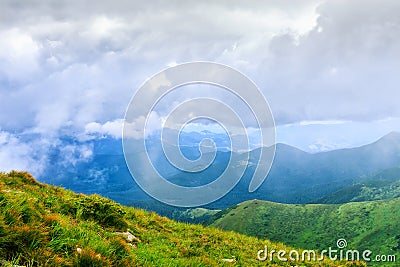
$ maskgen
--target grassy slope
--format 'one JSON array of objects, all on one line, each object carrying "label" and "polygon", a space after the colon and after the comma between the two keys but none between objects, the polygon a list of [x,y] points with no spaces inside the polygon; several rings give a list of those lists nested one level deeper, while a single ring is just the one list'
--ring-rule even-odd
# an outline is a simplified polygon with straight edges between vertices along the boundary
[{"label": "grassy slope", "polygon": [[[95,195],[87,196],[69,191],[60,188],[39,183],[27,173],[13,172],[8,174],[0,173],[0,264],[5,262],[33,266],[193,266],[218,266],[229,265],[233,263],[224,263],[222,259],[236,256],[235,266],[291,266],[291,262],[260,262],[256,260],[257,251],[267,245],[272,249],[288,249],[284,245],[217,229],[175,222],[155,214],[132,208],[122,206],[105,198]],[[301,266],[345,266],[344,263],[326,261],[317,263],[301,263]],[[130,242],[118,233],[127,229],[141,241]],[[347,263],[347,266],[364,266],[363,263]]]},{"label": "grassy slope", "polygon": [[220,213],[215,216],[212,226],[227,230],[233,230],[237,232],[262,238],[268,238],[273,241],[277,241],[294,246],[310,249],[317,248],[321,250],[336,246],[336,241],[341,238],[345,238],[348,242],[348,248],[362,250],[369,249],[378,254],[396,255],[400,259],[400,198],[390,200],[366,202],[349,203],[340,205],[321,205],[317,204],[295,205],[281,204],[257,200],[247,201]]}]

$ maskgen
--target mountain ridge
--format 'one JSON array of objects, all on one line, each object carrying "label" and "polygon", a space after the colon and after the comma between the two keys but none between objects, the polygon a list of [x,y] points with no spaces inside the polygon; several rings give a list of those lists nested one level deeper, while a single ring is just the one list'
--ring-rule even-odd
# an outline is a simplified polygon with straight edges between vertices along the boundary
[{"label": "mountain ridge", "polygon": [[[400,132],[394,131],[392,131],[388,133],[369,143],[363,144],[358,146],[350,147],[344,147],[326,151],[310,152],[304,150],[294,145],[292,145],[282,142],[278,142],[274,145],[284,147],[301,152],[308,154],[313,154],[311,155],[317,154],[328,153],[333,151],[342,150],[348,150],[360,148],[367,146],[368,146],[385,142],[391,142],[395,141],[396,142],[400,142]],[[260,149],[260,147],[252,150],[252,151]],[[268,148],[268,146],[265,146],[261,148]]]},{"label": "mountain ridge", "polygon": [[[258,190],[251,194],[248,193],[248,186],[253,173],[256,162],[257,150],[250,151],[250,163],[244,175],[235,188],[222,199],[209,205],[208,208],[221,209],[253,198],[285,203],[308,203],[344,188],[362,182],[368,176],[383,169],[400,165],[400,134],[395,132],[384,136],[373,143],[359,147],[316,153],[306,152],[286,144],[279,143],[276,150],[274,163],[265,181]],[[106,153],[116,153],[111,149],[116,143],[103,141],[107,144],[94,146],[100,154],[96,155],[89,161],[79,162],[73,166],[68,166],[53,164],[39,180],[57,185],[63,185],[77,192],[88,193],[98,193],[105,196],[109,196],[121,203],[128,205],[134,205],[136,201],[144,202],[151,199],[139,187],[132,178],[126,165],[123,155],[110,155]],[[193,186],[205,184],[219,176],[228,160],[229,152],[217,152],[217,160],[212,167],[216,169],[208,169],[197,174],[189,174],[185,172],[180,172],[168,166],[164,159],[155,163],[160,170],[166,174],[166,178],[177,184]],[[57,158],[54,158],[53,162],[57,162]],[[198,153],[197,149],[194,154]]]},{"label": "mountain ridge", "polygon": [[382,170],[377,173],[372,175],[369,177],[365,177],[362,182],[344,188],[311,202],[311,203],[330,204],[337,204],[349,202],[355,202],[375,200],[380,200],[393,198],[400,197],[400,166],[394,167]]}]

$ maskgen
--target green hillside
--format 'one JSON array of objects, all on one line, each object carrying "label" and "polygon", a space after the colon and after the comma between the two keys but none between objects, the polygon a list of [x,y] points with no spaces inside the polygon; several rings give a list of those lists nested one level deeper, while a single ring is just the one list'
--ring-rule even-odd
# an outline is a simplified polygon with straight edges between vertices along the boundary
[{"label": "green hillside", "polygon": [[[200,266],[295,266],[294,262],[271,261],[261,262],[257,260],[257,251],[266,245],[271,249],[290,249],[281,244],[216,229],[176,222],[145,211],[119,205],[112,201],[97,195],[88,196],[74,193],[57,187],[39,183],[28,173],[12,172],[8,174],[0,173],[0,265],[11,266],[17,265],[36,266]],[[366,266],[360,262],[300,262],[299,266]]]},{"label": "green hillside", "polygon": [[[273,241],[282,242],[289,245],[308,249],[315,248],[321,250],[336,246],[336,241],[343,238],[347,240],[349,249],[370,250],[375,254],[394,255],[400,259],[400,197],[392,200],[351,203],[339,205],[321,205],[317,204],[299,205],[281,204],[257,200],[247,201],[219,213],[213,218],[214,222],[210,225],[226,230],[230,230],[261,238],[268,238]],[[387,263],[379,266],[397,266]]]}]

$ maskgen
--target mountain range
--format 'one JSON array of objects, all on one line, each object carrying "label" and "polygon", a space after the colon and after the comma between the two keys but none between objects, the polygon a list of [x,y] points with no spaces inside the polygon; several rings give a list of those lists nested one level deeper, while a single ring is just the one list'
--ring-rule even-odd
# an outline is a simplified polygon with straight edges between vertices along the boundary
[{"label": "mountain range", "polygon": [[[355,148],[350,148],[312,154],[284,144],[277,144],[275,158],[270,172],[266,180],[256,192],[248,193],[248,186],[257,162],[257,157],[260,148],[251,151],[245,174],[233,190],[221,199],[205,207],[207,208],[222,209],[250,199],[258,199],[284,203],[302,204],[316,201],[347,187],[353,186],[378,177],[374,177],[384,170],[400,166],[400,134],[393,132],[370,144]],[[94,141],[94,155],[90,160],[77,162],[74,166],[67,166],[58,163],[59,154],[53,153],[53,163],[39,179],[45,182],[62,186],[77,192],[88,193],[97,193],[111,198],[121,203],[129,205],[136,205],[153,200],[142,191],[132,178],[126,166],[120,142],[110,137]],[[227,165],[231,152],[225,150],[217,152],[216,160],[208,169],[195,174],[179,171],[170,167],[164,167],[166,162],[161,161],[158,167],[168,173],[167,179],[177,184],[194,186],[208,183],[217,177]],[[185,153],[198,154],[197,145],[191,148],[185,147]],[[381,173],[384,177],[388,177],[388,173]],[[240,161],[232,164],[242,164]],[[386,180],[382,176],[379,180]],[[194,142],[191,138],[189,142]]]}]

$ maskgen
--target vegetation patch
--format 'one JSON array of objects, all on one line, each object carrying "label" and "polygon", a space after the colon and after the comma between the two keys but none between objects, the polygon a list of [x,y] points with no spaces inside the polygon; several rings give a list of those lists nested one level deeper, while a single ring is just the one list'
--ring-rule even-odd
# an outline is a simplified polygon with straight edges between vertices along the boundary
[{"label": "vegetation patch", "polygon": [[[122,206],[108,199],[95,195],[88,196],[71,192],[58,187],[38,183],[30,174],[22,172],[12,172],[7,174],[0,172],[0,264],[7,266],[19,265],[30,266],[191,266],[268,266],[292,266],[301,263],[291,262],[262,262],[257,259],[257,252],[266,245],[275,250],[291,250],[282,244],[207,227],[175,222],[164,217],[138,209]],[[307,266],[366,266],[361,262],[334,262],[326,260],[322,262],[306,262],[300,264]]]}]

